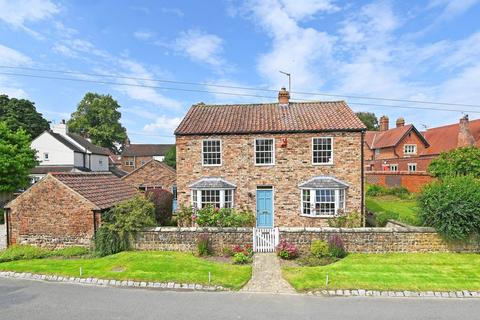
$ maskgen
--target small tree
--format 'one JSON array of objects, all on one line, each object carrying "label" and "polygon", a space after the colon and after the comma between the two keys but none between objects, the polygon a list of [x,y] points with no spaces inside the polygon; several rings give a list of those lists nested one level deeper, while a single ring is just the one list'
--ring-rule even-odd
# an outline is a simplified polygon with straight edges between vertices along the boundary
[{"label": "small tree", "polygon": [[480,148],[474,147],[465,147],[456,149],[449,152],[443,153],[429,164],[428,170],[434,177],[443,178],[449,176],[459,176],[472,175],[477,178],[480,178]]},{"label": "small tree", "polygon": [[36,159],[36,151],[30,148],[30,137],[22,128],[15,132],[11,131],[5,122],[0,122],[0,192],[12,192],[22,188],[26,188],[30,183],[29,174],[31,169],[35,167],[38,163]]},{"label": "small tree", "polygon": [[470,176],[459,176],[455,177],[447,177],[442,180],[426,186],[418,198],[420,210],[419,215],[424,225],[434,227],[440,234],[444,235],[447,239],[464,241],[470,239],[472,236],[480,234],[480,180]]},{"label": "small tree", "polygon": [[146,196],[155,206],[155,218],[158,225],[162,226],[166,224],[171,221],[173,209],[173,194],[167,190],[161,189],[151,189],[146,192]]},{"label": "small tree", "polygon": [[164,162],[168,165],[174,168],[176,168],[176,146],[174,145],[169,149],[165,155]]},{"label": "small tree", "polygon": [[95,237],[95,250],[101,256],[103,256],[127,250],[131,247],[131,242],[137,232],[146,227],[155,226],[155,210],[154,203],[140,195],[128,200],[124,201],[107,211],[102,217],[102,224]]}]

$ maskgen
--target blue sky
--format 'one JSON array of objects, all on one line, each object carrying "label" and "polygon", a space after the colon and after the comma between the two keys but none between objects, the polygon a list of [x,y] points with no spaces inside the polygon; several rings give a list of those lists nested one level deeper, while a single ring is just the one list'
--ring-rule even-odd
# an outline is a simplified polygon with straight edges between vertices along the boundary
[{"label": "blue sky", "polygon": [[[0,0],[0,65],[99,74],[113,74],[125,77],[203,83],[197,86],[155,82],[150,80],[107,78],[76,74],[58,74],[28,70],[0,68],[0,94],[31,99],[46,118],[55,122],[68,117],[86,92],[90,91],[112,95],[122,107],[122,121],[132,141],[138,143],[157,143],[174,142],[173,131],[191,104],[202,101],[206,103],[243,103],[275,100],[275,92],[219,88],[211,85],[226,85],[277,90],[288,83],[286,77],[277,71],[282,70],[292,73],[292,91],[449,102],[480,105],[480,0],[382,1],[282,0],[244,1],[134,1],[112,1]],[[387,114],[392,122],[401,115],[421,129],[458,121],[462,114],[460,110],[469,110],[470,119],[480,118],[480,107],[442,106],[345,98],[355,111],[372,111],[378,115]],[[143,85],[196,89],[208,92],[173,91],[156,88],[25,77],[1,73],[16,73]],[[446,108],[460,111],[450,112],[374,106],[370,104],[383,104]],[[292,98],[325,100],[341,98],[292,94]],[[217,91],[266,96],[258,97],[223,95]]]}]

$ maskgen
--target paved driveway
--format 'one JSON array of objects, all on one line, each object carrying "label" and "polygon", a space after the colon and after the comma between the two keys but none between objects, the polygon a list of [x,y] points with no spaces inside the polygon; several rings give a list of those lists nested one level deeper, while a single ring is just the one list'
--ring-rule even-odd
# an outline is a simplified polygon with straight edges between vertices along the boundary
[{"label": "paved driveway", "polygon": [[480,303],[478,299],[437,299],[401,298],[362,298],[358,297],[342,298],[328,298],[298,295],[281,295],[246,293],[173,292],[142,289],[129,289],[85,286],[59,283],[52,283],[0,278],[0,319],[46,319],[50,320],[63,319],[203,319],[213,320],[218,319],[341,319],[369,320],[384,319],[476,319],[480,313]]},{"label": "paved driveway", "polygon": [[0,250],[4,249],[6,246],[6,229],[5,224],[0,224]]}]

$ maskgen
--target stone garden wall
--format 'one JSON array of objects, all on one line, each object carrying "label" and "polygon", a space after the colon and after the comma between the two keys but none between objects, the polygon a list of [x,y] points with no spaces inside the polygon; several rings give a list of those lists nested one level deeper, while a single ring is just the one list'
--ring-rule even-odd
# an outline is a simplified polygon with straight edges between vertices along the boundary
[{"label": "stone garden wall", "polygon": [[[326,240],[333,235],[341,236],[348,252],[367,253],[410,252],[446,252],[450,251],[461,252],[480,252],[480,246],[476,244],[467,245],[459,244],[450,244],[446,242],[431,228],[408,227],[392,224],[392,227],[384,228],[280,228],[280,239],[284,239],[297,245],[298,249],[303,253],[308,252],[311,242],[316,239]],[[237,244],[252,244],[252,228],[187,228],[163,227],[146,230],[138,234],[135,247],[139,250],[161,250],[196,251],[196,242],[199,236],[203,234],[208,235],[214,253],[221,254],[224,247],[230,248]]]}]

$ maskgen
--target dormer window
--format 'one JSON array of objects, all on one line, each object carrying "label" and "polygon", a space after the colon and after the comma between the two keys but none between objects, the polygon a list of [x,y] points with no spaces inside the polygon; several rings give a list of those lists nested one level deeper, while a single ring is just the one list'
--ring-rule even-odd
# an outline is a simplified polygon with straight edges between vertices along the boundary
[{"label": "dormer window", "polygon": [[202,162],[203,166],[220,166],[221,164],[221,140],[215,139],[210,139],[208,140],[203,140],[202,145]]},{"label": "dormer window", "polygon": [[414,144],[408,144],[404,145],[404,154],[407,155],[415,155],[417,152],[417,146]]}]

